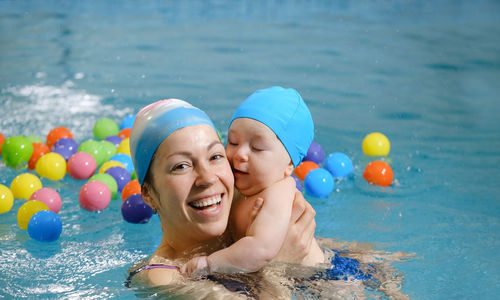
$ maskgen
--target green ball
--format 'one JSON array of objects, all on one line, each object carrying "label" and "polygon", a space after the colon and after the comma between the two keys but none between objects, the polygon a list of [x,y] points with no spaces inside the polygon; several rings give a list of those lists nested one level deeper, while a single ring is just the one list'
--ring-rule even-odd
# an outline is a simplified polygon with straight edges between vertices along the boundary
[{"label": "green ball", "polygon": [[118,186],[114,178],[110,175],[106,173],[99,173],[90,177],[88,181],[100,181],[106,184],[108,187],[111,193],[112,199],[116,198],[116,195],[118,191]]},{"label": "green ball", "polygon": [[45,143],[45,141],[43,141],[40,137],[34,136],[26,136],[25,138],[32,143]]},{"label": "green ball", "polygon": [[119,131],[119,127],[117,123],[111,119],[107,118],[102,118],[96,122],[93,129],[94,137],[100,140],[104,139],[109,136],[111,136],[118,135]]},{"label": "green ball", "polygon": [[101,147],[104,157],[104,162],[109,160],[111,157],[117,153],[117,148],[112,142],[105,140],[101,141],[100,140],[101,146]]},{"label": "green ball", "polygon": [[102,148],[102,143],[98,141],[89,139],[81,143],[78,148],[78,152],[85,152],[93,156],[96,162],[97,166],[99,166],[106,161],[106,154],[104,150]]},{"label": "green ball", "polygon": [[15,136],[6,138],[2,146],[2,158],[6,165],[10,167],[15,168],[22,164],[26,164],[30,158],[33,152],[33,147],[31,142],[22,136]]},{"label": "green ball", "polygon": [[135,170],[133,170],[133,172],[131,174],[131,180],[137,180],[137,176]]}]

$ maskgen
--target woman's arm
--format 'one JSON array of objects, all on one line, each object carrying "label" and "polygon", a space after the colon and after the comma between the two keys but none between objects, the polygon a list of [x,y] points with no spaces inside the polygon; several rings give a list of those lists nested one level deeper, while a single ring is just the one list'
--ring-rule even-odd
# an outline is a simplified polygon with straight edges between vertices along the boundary
[{"label": "woman's arm", "polygon": [[237,241],[229,247],[216,252],[206,258],[200,257],[193,259],[184,266],[182,270],[188,273],[208,267],[211,272],[221,272],[225,273],[238,272],[253,272],[262,268],[277,255],[280,250],[287,233],[292,210],[292,206],[295,190],[295,183],[291,176],[279,182],[274,184],[256,197],[263,197],[264,201],[259,213],[248,229],[246,236]]},{"label": "woman's arm", "polygon": [[315,222],[315,217],[316,213],[312,206],[308,203],[300,192],[296,191],[290,220],[286,238],[277,256],[272,260],[275,261],[297,263],[301,263],[305,257],[309,254],[314,236],[316,223]]}]

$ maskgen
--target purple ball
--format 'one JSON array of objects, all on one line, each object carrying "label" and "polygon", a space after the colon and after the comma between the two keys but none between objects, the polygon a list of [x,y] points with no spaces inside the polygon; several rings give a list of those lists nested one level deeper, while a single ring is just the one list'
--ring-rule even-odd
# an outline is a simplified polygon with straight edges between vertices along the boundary
[{"label": "purple ball", "polygon": [[304,158],[303,161],[310,161],[314,162],[319,165],[323,162],[325,155],[323,148],[317,143],[313,141],[310,146],[308,150],[307,154]]},{"label": "purple ball", "polygon": [[59,154],[67,161],[73,154],[77,152],[79,144],[71,138],[62,138],[58,140],[57,140],[52,147],[52,152],[58,153]]},{"label": "purple ball", "polygon": [[117,183],[118,191],[121,192],[124,187],[131,179],[131,174],[125,169],[121,167],[117,166],[107,169],[105,172],[113,177]]},{"label": "purple ball", "polygon": [[116,146],[118,148],[122,140],[122,138],[118,136],[109,136],[105,138],[105,140],[110,142]]},{"label": "purple ball", "polygon": [[142,198],[141,194],[133,194],[128,197],[122,204],[121,209],[122,215],[124,220],[130,223],[136,223],[134,224],[143,223],[147,223],[150,219],[152,215],[152,211],[151,207],[144,202]]},{"label": "purple ball", "polygon": [[302,191],[302,185],[300,181],[297,177],[293,176],[292,176],[294,179],[296,183],[296,187],[301,193]]}]

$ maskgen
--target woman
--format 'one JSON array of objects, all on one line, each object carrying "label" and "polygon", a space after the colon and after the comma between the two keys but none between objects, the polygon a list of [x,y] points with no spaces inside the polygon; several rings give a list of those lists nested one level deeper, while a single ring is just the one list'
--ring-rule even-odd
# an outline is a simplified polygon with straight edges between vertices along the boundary
[{"label": "woman", "polygon": [[[234,179],[224,149],[213,124],[204,112],[181,100],[170,99],[156,102],[145,107],[137,114],[130,138],[130,147],[135,169],[141,186],[144,201],[158,212],[162,224],[163,238],[159,246],[144,266],[131,273],[134,279],[145,281],[149,285],[155,286],[171,284],[183,280],[178,270],[185,261],[197,255],[207,255],[232,243],[226,230],[234,188]],[[276,260],[291,262],[299,262],[307,253],[314,234],[314,210],[304,199],[301,194],[297,192],[292,216],[286,240]],[[262,201],[253,209],[256,215]]]}]

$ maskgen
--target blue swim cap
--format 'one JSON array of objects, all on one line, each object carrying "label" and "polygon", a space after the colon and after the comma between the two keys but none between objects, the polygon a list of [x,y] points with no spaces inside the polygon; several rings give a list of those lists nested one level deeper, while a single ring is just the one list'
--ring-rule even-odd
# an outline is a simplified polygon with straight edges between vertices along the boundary
[{"label": "blue swim cap", "polygon": [[284,146],[288,153],[295,168],[300,163],[307,152],[314,137],[314,124],[309,110],[299,93],[295,90],[290,88],[286,89],[276,86],[267,89],[257,90],[242,103],[238,107],[233,115],[229,127],[236,118],[248,118],[256,120],[266,125],[273,131]]},{"label": "blue swim cap", "polygon": [[210,118],[201,110],[182,100],[174,99],[168,99],[155,102],[143,108],[137,114],[131,132],[129,141],[130,145],[130,150],[134,166],[139,183],[142,185],[148,171],[153,156],[156,150],[159,146],[172,132],[185,127],[203,124],[207,124],[216,130]]}]

